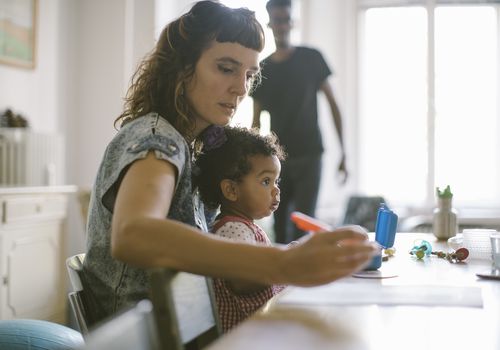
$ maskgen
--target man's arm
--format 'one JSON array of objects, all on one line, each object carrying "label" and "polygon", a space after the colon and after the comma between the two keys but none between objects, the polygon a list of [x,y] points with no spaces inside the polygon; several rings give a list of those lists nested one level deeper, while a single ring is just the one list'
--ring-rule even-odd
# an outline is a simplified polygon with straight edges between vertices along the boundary
[{"label": "man's arm", "polygon": [[254,98],[253,99],[253,118],[252,127],[260,130],[261,123],[260,122],[260,117],[262,109],[262,108],[259,102]]},{"label": "man's arm", "polygon": [[327,78],[321,85],[320,89],[325,95],[327,99],[330,109],[335,127],[339,142],[341,150],[341,159],[338,167],[338,171],[343,175],[343,183],[347,180],[348,175],[345,162],[346,155],[345,154],[345,149],[343,135],[343,128],[341,115],[333,93],[333,91],[329,82]]}]

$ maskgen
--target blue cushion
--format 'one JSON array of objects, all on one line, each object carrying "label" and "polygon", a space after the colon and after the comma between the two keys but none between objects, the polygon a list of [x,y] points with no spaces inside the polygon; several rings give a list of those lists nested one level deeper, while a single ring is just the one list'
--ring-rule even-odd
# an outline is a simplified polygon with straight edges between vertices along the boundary
[{"label": "blue cushion", "polygon": [[16,320],[0,320],[0,350],[67,350],[82,347],[84,343],[82,335],[78,332],[68,327],[53,322],[38,320],[18,319]]}]

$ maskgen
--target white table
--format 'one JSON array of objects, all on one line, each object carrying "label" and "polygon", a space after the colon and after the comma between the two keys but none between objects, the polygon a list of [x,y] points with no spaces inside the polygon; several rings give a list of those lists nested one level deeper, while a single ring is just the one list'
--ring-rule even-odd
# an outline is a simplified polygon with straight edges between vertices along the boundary
[{"label": "white table", "polygon": [[[434,250],[447,250],[446,243],[436,241],[433,235],[425,234],[399,233],[396,238],[396,255],[383,264],[380,271],[397,273],[398,277],[383,279],[364,279],[349,277],[327,286],[311,288],[290,287],[272,300],[259,312],[210,346],[209,350],[228,349],[318,349],[362,350],[367,349],[441,349],[500,350],[500,281],[478,279],[476,273],[490,268],[492,262],[484,260],[468,260],[464,263],[454,264],[434,256],[418,261],[408,253],[415,239],[427,239],[432,245]],[[479,293],[483,307],[402,305],[390,305],[370,304],[366,305],[334,304],[320,298],[328,288],[343,288],[347,290],[359,287],[361,293],[372,293],[374,288],[399,286],[403,289],[413,286],[428,286],[430,295],[439,288],[450,289],[455,287],[457,291],[474,290]],[[292,296],[305,302],[296,304],[285,302]]]}]

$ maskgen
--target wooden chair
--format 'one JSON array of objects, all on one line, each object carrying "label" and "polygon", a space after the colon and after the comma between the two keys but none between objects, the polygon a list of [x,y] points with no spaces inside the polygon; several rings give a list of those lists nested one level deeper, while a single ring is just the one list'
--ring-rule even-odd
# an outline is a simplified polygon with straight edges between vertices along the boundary
[{"label": "wooden chair", "polygon": [[156,269],[151,272],[151,300],[142,300],[134,307],[102,323],[87,335],[85,349],[100,350],[189,350],[200,349],[206,346],[220,334],[212,294],[211,281],[207,278],[191,274],[161,269]]},{"label": "wooden chair", "polygon": [[211,279],[200,276],[182,272],[176,272],[164,269],[156,269],[151,272],[151,297],[161,348],[170,350],[199,349],[206,346],[220,335],[220,326],[214,298]]},{"label": "wooden chair", "polygon": [[85,254],[78,254],[68,258],[66,261],[66,265],[73,291],[68,294],[70,304],[80,331],[85,336],[89,333],[89,329],[101,320],[103,316],[100,316],[99,309],[92,294],[84,288],[85,284],[85,280],[83,274],[83,263],[85,258]]},{"label": "wooden chair", "polygon": [[157,328],[155,322],[152,303],[148,300],[142,300],[134,307],[117,315],[110,319],[102,323],[90,332],[85,339],[85,350],[161,350]]}]

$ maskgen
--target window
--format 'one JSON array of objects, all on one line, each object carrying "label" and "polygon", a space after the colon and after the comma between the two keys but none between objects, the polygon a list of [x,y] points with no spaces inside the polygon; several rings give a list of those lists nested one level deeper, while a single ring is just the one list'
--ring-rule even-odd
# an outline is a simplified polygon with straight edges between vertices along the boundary
[{"label": "window", "polygon": [[[434,203],[435,187],[450,185],[455,195],[454,202],[456,206],[486,207],[496,205],[500,196],[500,172],[499,101],[498,42],[500,7],[492,3],[478,5],[479,1],[455,1],[453,6],[446,5],[446,0],[422,1],[423,6],[418,6],[419,1],[360,1],[361,6],[360,17],[360,124],[360,189],[369,194],[381,194],[395,205],[416,206],[430,206]],[[393,6],[402,4],[411,2],[411,6]],[[390,7],[379,6],[390,3]]]}]

